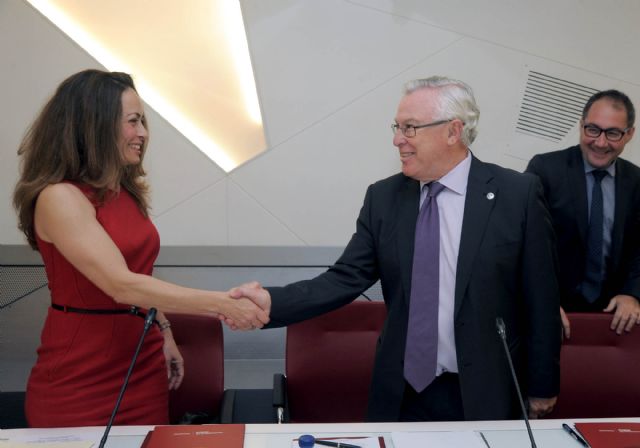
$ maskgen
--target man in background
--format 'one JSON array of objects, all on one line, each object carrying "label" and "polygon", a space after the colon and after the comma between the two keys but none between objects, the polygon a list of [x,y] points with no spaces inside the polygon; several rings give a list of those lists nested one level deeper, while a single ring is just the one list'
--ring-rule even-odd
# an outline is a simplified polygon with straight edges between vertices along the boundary
[{"label": "man in background", "polygon": [[634,134],[635,108],[626,94],[615,90],[597,92],[585,104],[580,125],[580,141],[578,145],[563,150],[537,155],[530,162],[526,171],[538,175],[542,182],[558,241],[557,245],[560,270],[561,302],[561,313],[565,335],[570,337],[570,326],[565,311],[604,311],[613,313],[611,328],[621,334],[624,330],[629,331],[640,322],[640,186],[640,168],[619,157]]},{"label": "man in background", "polygon": [[477,134],[479,112],[471,89],[462,82],[440,77],[409,81],[396,112],[393,143],[398,149],[403,172],[369,186],[353,237],[336,263],[317,278],[280,287],[262,289],[246,285],[237,288],[234,295],[248,297],[270,311],[271,327],[287,325],[322,314],[351,302],[380,279],[388,314],[376,351],[367,417],[369,421],[491,420],[517,418],[520,413],[517,397],[500,337],[496,330],[496,318],[501,317],[506,324],[508,342],[521,384],[529,397],[529,415],[536,418],[553,410],[559,386],[559,352],[560,338],[559,297],[551,220],[545,206],[539,179],[477,160],[468,149]]}]

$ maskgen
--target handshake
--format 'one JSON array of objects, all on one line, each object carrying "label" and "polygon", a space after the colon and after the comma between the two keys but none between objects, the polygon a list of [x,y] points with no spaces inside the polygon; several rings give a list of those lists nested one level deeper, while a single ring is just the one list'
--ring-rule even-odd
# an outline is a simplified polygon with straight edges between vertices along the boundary
[{"label": "handshake", "polygon": [[222,301],[218,318],[233,330],[249,330],[261,328],[270,321],[269,317],[271,306],[271,297],[268,291],[262,287],[260,283],[253,281],[233,288],[226,292],[226,296]]}]

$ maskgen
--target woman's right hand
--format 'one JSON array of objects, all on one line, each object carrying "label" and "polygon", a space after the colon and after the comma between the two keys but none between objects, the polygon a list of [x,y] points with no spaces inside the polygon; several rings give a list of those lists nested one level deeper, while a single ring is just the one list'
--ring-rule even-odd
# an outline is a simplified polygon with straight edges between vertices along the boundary
[{"label": "woman's right hand", "polygon": [[221,319],[232,329],[247,330],[262,328],[270,320],[267,312],[258,306],[252,301],[246,298],[241,298],[237,299],[227,296],[222,299],[220,314]]}]

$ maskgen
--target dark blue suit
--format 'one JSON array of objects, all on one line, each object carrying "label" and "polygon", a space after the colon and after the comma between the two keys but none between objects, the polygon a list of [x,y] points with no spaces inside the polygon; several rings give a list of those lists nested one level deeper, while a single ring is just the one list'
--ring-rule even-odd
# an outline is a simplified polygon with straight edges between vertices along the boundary
[{"label": "dark blue suit", "polygon": [[601,297],[592,304],[585,301],[576,290],[583,280],[586,258],[586,243],[588,224],[588,205],[584,164],[580,147],[577,145],[564,150],[536,155],[530,162],[526,171],[538,175],[542,182],[558,241],[558,256],[560,268],[561,302],[566,311],[600,311],[605,308],[612,297],[619,294],[625,294],[640,298],[640,168],[626,160],[618,158],[616,162],[615,191],[615,210],[611,252],[606,269],[606,276],[602,291]]},{"label": "dark blue suit", "polygon": [[[559,350],[560,338],[559,299],[551,221],[544,204],[540,183],[535,177],[514,172],[473,158],[469,175],[457,268],[454,321],[457,356],[465,417],[469,420],[509,419],[518,416],[517,398],[495,324],[496,317],[501,316],[506,324],[510,349],[526,394],[531,396],[550,397],[557,395],[559,384]],[[285,325],[329,311],[353,300],[380,278],[388,316],[379,340],[373,374],[368,413],[369,421],[398,421],[404,389],[403,361],[407,327],[415,228],[419,205],[419,182],[398,174],[369,186],[358,220],[356,231],[341,257],[328,271],[313,279],[299,282],[280,288],[268,288],[272,298],[271,326]]]}]

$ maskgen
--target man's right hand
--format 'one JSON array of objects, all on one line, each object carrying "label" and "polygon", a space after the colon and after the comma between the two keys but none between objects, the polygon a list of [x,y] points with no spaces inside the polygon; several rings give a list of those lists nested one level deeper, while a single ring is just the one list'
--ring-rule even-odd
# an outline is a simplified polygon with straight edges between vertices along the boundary
[{"label": "man's right hand", "polygon": [[271,298],[269,292],[261,286],[259,282],[249,282],[233,288],[229,290],[229,294],[232,298],[239,299],[244,297],[252,301],[269,315],[271,306]]},{"label": "man's right hand", "polygon": [[563,332],[564,337],[568,339],[570,339],[570,322],[565,312],[561,306],[560,309],[560,314]]}]

